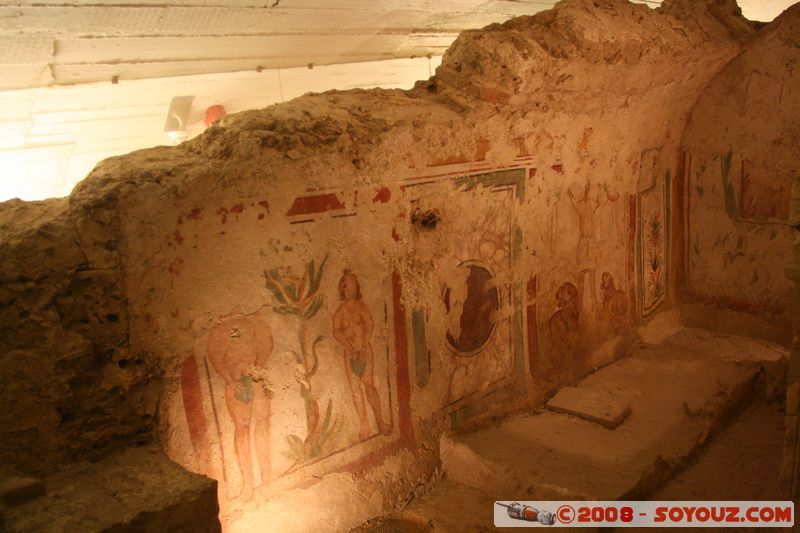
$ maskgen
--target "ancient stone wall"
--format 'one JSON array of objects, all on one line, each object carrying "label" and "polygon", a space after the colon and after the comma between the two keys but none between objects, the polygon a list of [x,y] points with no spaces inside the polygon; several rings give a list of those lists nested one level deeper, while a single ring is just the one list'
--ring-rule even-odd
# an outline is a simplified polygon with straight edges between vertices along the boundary
[{"label": "ancient stone wall", "polygon": [[[97,432],[131,430],[129,413],[146,427],[146,406],[137,395],[160,383],[159,436],[174,461],[219,480],[223,522],[228,531],[253,531],[268,521],[276,531],[320,527],[341,531],[406,500],[437,471],[437,437],[445,427],[462,428],[492,415],[535,404],[555,390],[619,355],[629,346],[637,325],[673,301],[671,196],[680,161],[680,140],[690,110],[703,88],[754,33],[732,2],[666,2],[660,11],[616,0],[574,0],[550,11],[463,34],[448,52],[436,75],[410,91],[349,91],[310,95],[268,109],[235,115],[179,147],[147,150],[102,162],[65,202],[48,202],[36,213],[65,232],[57,238],[64,250],[81,250],[81,235],[88,235],[110,253],[103,270],[112,282],[85,284],[98,311],[90,314],[94,370],[79,373],[103,400],[78,403],[110,417],[78,419]],[[55,380],[34,378],[6,390],[20,397],[46,395],[49,410],[66,398]],[[64,277],[66,288],[91,259],[76,251],[74,261],[59,260],[44,278]],[[11,279],[25,279],[23,259],[31,242],[17,236],[5,252],[17,259],[2,270]],[[19,339],[60,380],[52,339],[38,345]],[[31,426],[69,441],[66,421],[51,418]],[[124,335],[112,352],[101,341],[117,327]],[[54,315],[44,330],[61,332],[69,315]],[[2,325],[12,330],[24,322],[12,313]],[[104,403],[116,390],[124,399],[119,406]],[[9,220],[15,209],[35,209],[6,203]],[[50,285],[39,276],[30,288]]]},{"label": "ancient stone wall", "polygon": [[4,203],[0,217],[2,244],[0,251],[0,353],[0,364],[2,411],[0,429],[0,461],[28,472],[45,473],[65,461],[101,457],[112,449],[152,440],[160,391],[160,362],[143,359],[129,350],[127,296],[118,248],[120,234],[115,210],[102,201],[78,206],[64,199],[32,203],[13,201]]},{"label": "ancient stone wall", "polygon": [[800,293],[797,289],[800,279],[800,173],[795,173],[793,181],[789,220],[792,248],[790,261],[786,271],[787,276],[793,284],[793,292],[791,300],[792,310],[791,316],[793,337],[790,348],[789,365],[787,376],[784,442],[780,484],[781,490],[793,500],[797,500],[800,493],[800,445],[800,335]]},{"label": "ancient stone wall", "polygon": [[[727,326],[787,343],[790,339],[791,285],[785,274],[791,258],[791,234],[788,220],[792,184],[800,166],[800,89],[800,6],[794,6],[761,31],[756,40],[718,74],[705,90],[694,109],[682,143],[686,154],[685,173],[686,244],[685,267],[688,273],[688,300],[712,305],[690,311],[695,318],[710,317],[707,326]],[[761,322],[737,319],[734,315],[721,316],[721,308],[756,316]]]}]

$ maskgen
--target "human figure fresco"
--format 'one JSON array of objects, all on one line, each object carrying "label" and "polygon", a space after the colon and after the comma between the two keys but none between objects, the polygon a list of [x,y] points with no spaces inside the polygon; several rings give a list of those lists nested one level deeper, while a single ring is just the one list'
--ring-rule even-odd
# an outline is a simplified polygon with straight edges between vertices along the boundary
[{"label": "human figure fresco", "polygon": [[576,262],[578,269],[578,289],[582,301],[585,277],[588,273],[589,281],[588,286],[591,299],[591,308],[594,312],[597,307],[596,284],[596,269],[594,264],[599,254],[600,243],[595,240],[595,223],[596,213],[602,204],[598,194],[594,199],[590,198],[591,182],[587,181],[582,196],[577,198],[571,189],[567,191],[571,204],[578,215],[579,221],[579,237],[576,255]]},{"label": "human figure fresco", "polygon": [[494,333],[497,321],[497,314],[501,305],[499,294],[495,279],[488,269],[478,264],[461,264],[460,272],[452,286],[448,283],[443,293],[447,322],[446,339],[448,346],[461,356],[473,356],[483,349]]},{"label": "human figure fresco", "polygon": [[270,397],[265,379],[266,366],[274,345],[272,334],[268,325],[254,317],[238,315],[224,318],[209,329],[207,354],[212,366],[225,382],[225,403],[234,423],[234,445],[238,468],[241,476],[241,486],[238,494],[230,496],[247,501],[251,499],[255,487],[254,464],[251,452],[251,434],[253,439],[261,476],[261,483],[269,482],[271,473],[270,454]]},{"label": "human figure fresco", "polygon": [[572,282],[566,282],[561,284],[556,294],[557,308],[549,319],[548,324],[551,340],[555,349],[561,357],[560,363],[566,363],[565,358],[574,356],[580,343],[580,302],[578,288]]},{"label": "human figure fresco", "polygon": [[613,276],[608,272],[604,272],[601,277],[602,307],[601,318],[612,333],[619,333],[626,327],[628,317],[627,313],[628,309],[627,297],[623,291],[616,288]]},{"label": "human figure fresco", "polygon": [[470,269],[460,268],[456,266],[446,273],[446,282],[445,286],[446,304],[447,308],[445,312],[446,328],[447,334],[456,339],[461,338],[462,316],[464,305],[468,297],[469,291],[468,281],[470,273]]},{"label": "human figure fresco", "polygon": [[370,426],[365,403],[368,403],[372,411],[380,433],[387,435],[392,431],[390,425],[383,420],[380,397],[373,381],[374,365],[374,354],[371,342],[374,324],[371,312],[363,301],[357,276],[348,269],[345,269],[339,281],[338,287],[341,302],[334,314],[332,327],[334,338],[343,346],[343,361],[354,404],[360,422],[359,437],[363,441],[370,436]]}]

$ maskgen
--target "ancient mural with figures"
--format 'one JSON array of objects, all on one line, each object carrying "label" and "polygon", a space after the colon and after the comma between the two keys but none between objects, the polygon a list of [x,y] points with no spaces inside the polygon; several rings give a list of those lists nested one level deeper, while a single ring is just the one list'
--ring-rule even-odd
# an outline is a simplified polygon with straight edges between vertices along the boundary
[{"label": "ancient mural with figures", "polygon": [[[511,383],[522,360],[521,348],[515,341],[513,331],[515,317],[520,316],[520,303],[513,284],[515,261],[518,252],[520,230],[516,218],[517,207],[524,196],[525,168],[460,176],[445,176],[413,182],[405,186],[402,200],[411,217],[411,224],[404,225],[399,238],[412,244],[416,255],[408,260],[424,286],[433,289],[413,295],[412,324],[416,382],[443,412],[449,412]],[[453,202],[437,201],[443,197],[454,198]]]},{"label": "ancient mural with figures", "polygon": [[[156,440],[175,464],[217,480],[220,522],[225,533],[261,531],[345,531],[410,504],[441,478],[449,454],[466,452],[441,437],[486,426],[503,417],[540,408],[552,395],[666,332],[681,318],[694,325],[790,343],[792,214],[791,190],[797,180],[798,110],[797,9],[760,31],[718,2],[676,2],[657,12],[623,2],[563,2],[551,12],[461,34],[429,78],[407,89],[329,91],[230,116],[177,147],[158,147],[104,160],[68,199],[6,203],[3,231],[10,239],[1,258],[10,282],[2,301],[12,354],[5,367],[14,377],[5,391],[10,403],[1,453],[26,470],[46,472],[67,460],[95,459]],[[15,367],[30,359],[30,372]],[[477,468],[471,477],[489,479]]]},{"label": "ancient mural with figures", "polygon": [[[196,468],[221,481],[228,502],[240,506],[301,482],[310,475],[345,468],[365,455],[384,452],[410,434],[408,402],[432,404],[431,413],[448,414],[475,403],[494,392],[522,387],[529,380],[566,380],[572,369],[588,366],[590,353],[602,343],[625,334],[635,321],[635,299],[631,289],[631,232],[636,198],[613,189],[607,180],[577,178],[544,194],[528,197],[545,172],[563,175],[564,170],[555,164],[547,170],[524,168],[427,177],[366,192],[330,191],[295,198],[277,213],[268,201],[236,204],[209,215],[188,211],[173,237],[172,290],[218,293],[229,306],[213,305],[199,316],[184,316],[196,336],[181,368],[181,398],[186,424],[185,437],[190,443]],[[236,256],[255,258],[244,262],[231,260],[226,268],[238,268],[235,286],[226,286],[225,272],[185,271],[181,265],[205,255],[229,253],[233,244]],[[536,206],[551,215],[524,234],[528,223],[519,213]],[[218,239],[193,243],[194,235],[217,225]],[[255,240],[251,224],[270,223]],[[375,231],[358,231],[367,215]],[[316,231],[335,236],[328,240],[315,238]],[[251,273],[242,280],[240,264]]]},{"label": "ancient mural with figures", "polygon": [[[491,172],[434,176],[406,183],[402,197],[408,218],[400,217],[394,231],[399,240],[413,243],[414,256],[408,262],[421,291],[412,295],[413,306],[409,313],[415,403],[434,403],[442,414],[451,414],[451,423],[461,424],[492,402],[493,394],[516,389],[528,382],[564,383],[598,360],[591,354],[606,342],[621,342],[637,321],[636,269],[637,196],[621,193],[610,178],[575,176],[565,184],[566,171],[561,164],[540,168],[524,167]],[[538,213],[534,219],[523,213]]]},{"label": "ancient mural with figures", "polygon": [[[536,252],[554,260],[543,263],[543,268],[527,281],[528,300],[539,303],[536,309],[539,331],[534,338],[539,348],[531,356],[532,372],[536,375],[568,380],[573,372],[593,364],[592,355],[604,342],[624,336],[636,322],[636,298],[634,292],[633,266],[635,262],[633,244],[636,220],[635,212],[636,198],[629,194],[622,194],[611,181],[600,176],[581,178],[576,176],[563,187],[555,189],[551,198],[552,221],[541,229],[542,241]],[[534,343],[529,330],[529,352]]]},{"label": "ancient mural with figures", "polygon": [[[383,310],[383,287],[360,281],[357,273],[344,266],[326,281],[329,255],[318,261],[310,260],[298,275],[291,267],[277,267],[265,270],[263,280],[273,300],[268,308],[250,315],[239,314],[221,317],[210,325],[207,335],[184,364],[183,395],[198,394],[205,409],[186,409],[195,448],[213,465],[218,465],[218,478],[224,481],[230,498],[251,499],[255,487],[289,475],[303,467],[373,439],[391,435],[396,412],[389,377],[390,358],[387,326],[383,312],[375,319],[369,304]],[[296,422],[274,427],[273,412],[282,418]],[[295,333],[275,342],[273,330]],[[375,298],[361,292],[372,289]],[[292,368],[291,375],[277,369]]]},{"label": "ancient mural with figures", "polygon": [[[142,235],[142,239],[163,239],[167,250],[157,265],[143,264],[139,276],[159,288],[147,292],[141,306],[142,337],[169,338],[184,353],[178,373],[179,391],[167,405],[173,422],[168,438],[176,460],[219,481],[222,516],[233,523],[240,514],[261,509],[270,498],[331,473],[363,471],[424,437],[424,419],[457,427],[497,408],[497,397],[524,399],[570,382],[586,370],[612,358],[639,319],[637,234],[648,197],[623,191],[614,175],[572,173],[563,164],[531,165],[531,157],[522,153],[514,166],[492,170],[481,161],[430,165],[422,175],[380,185],[309,190],[293,196],[238,197],[214,208],[185,206],[168,235]],[[168,274],[160,277],[147,274],[159,270]]]},{"label": "ancient mural with figures", "polygon": [[[144,317],[156,333],[169,328],[192,341],[180,369],[180,404],[183,412],[172,436],[175,448],[192,450],[187,459],[192,468],[220,481],[220,500],[227,512],[252,507],[274,492],[297,486],[312,476],[346,468],[366,455],[384,456],[409,436],[407,391],[398,391],[398,383],[404,383],[396,348],[399,279],[384,260],[376,235],[358,230],[364,223],[353,199],[338,191],[305,196],[279,208],[273,200],[245,200],[214,210],[191,209],[181,216],[174,232],[169,235],[171,258],[162,306],[168,306],[170,293],[189,294],[190,305],[170,312],[167,325],[153,316]],[[203,257],[226,257],[220,266],[206,266]],[[316,239],[321,227],[332,239]],[[390,236],[388,223],[384,235]]]}]

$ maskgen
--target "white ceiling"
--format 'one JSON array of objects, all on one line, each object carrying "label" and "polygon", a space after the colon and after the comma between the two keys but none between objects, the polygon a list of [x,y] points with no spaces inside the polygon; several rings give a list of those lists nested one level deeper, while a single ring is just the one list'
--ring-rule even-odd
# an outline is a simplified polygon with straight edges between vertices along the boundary
[{"label": "white ceiling", "polygon": [[243,0],[37,0],[27,2],[0,1],[0,63],[8,67],[0,71],[0,89],[6,89],[111,80],[116,75],[120,80],[302,66],[313,64],[346,63],[442,54],[461,30],[483,26],[518,15],[534,13],[552,6],[554,0]]},{"label": "white ceiling", "polygon": [[[5,170],[0,182],[0,200],[16,196],[31,199],[65,195],[100,159],[167,142],[163,127],[172,96],[194,95],[188,136],[202,132],[202,117],[208,105],[221,104],[230,112],[267,106],[312,91],[358,87],[410,88],[415,80],[430,77],[442,54],[461,31],[548,9],[556,0],[286,0],[0,0],[0,162]],[[738,0],[747,18],[768,21],[792,4],[794,0]],[[660,0],[632,0],[657,8]]]},{"label": "white ceiling", "polygon": [[[133,79],[304,66],[441,55],[461,31],[550,8],[556,0],[335,0],[62,0],[0,0],[0,90],[103,81]],[[746,17],[769,21],[792,2],[788,0],[740,0]],[[656,7],[660,0],[633,0]]]},{"label": "white ceiling", "polygon": [[308,92],[321,92],[332,89],[371,88],[375,87],[409,89],[415,80],[429,78],[442,59],[436,56],[432,58],[401,59],[361,63],[352,63],[324,66],[223,73],[122,81],[115,85],[107,82],[65,86],[56,86],[0,92],[0,168],[5,169],[0,179],[0,201],[16,197],[29,200],[66,195],[102,159],[144,148],[168,144],[165,123],[173,96],[194,96],[184,133],[190,138],[203,132],[206,108],[222,104],[228,113],[260,108],[289,100]]}]

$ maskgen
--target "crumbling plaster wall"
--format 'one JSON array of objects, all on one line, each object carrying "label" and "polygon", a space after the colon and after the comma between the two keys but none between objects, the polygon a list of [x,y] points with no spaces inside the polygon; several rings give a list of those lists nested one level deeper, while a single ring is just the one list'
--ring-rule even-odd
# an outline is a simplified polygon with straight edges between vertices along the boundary
[{"label": "crumbling plaster wall", "polygon": [[[658,11],[616,0],[574,0],[546,12],[463,34],[448,52],[436,76],[410,91],[349,91],[310,95],[265,110],[238,114],[179,147],[148,150],[104,161],[65,201],[3,205],[9,244],[3,250],[3,276],[16,284],[4,298],[5,343],[17,343],[42,369],[41,375],[3,383],[4,395],[36,403],[42,415],[27,426],[51,439],[42,451],[49,465],[62,460],[55,451],[68,443],[81,454],[93,448],[92,433],[132,436],[147,431],[152,407],[145,392],[160,388],[160,438],[178,463],[219,479],[222,518],[229,531],[248,531],[265,521],[295,531],[321,522],[339,531],[401,502],[435,472],[438,431],[532,403],[623,351],[637,322],[671,302],[669,197],[687,116],[700,91],[755,32],[730,1],[667,2]],[[64,343],[70,312],[39,319],[43,339],[16,337],[14,332],[27,322],[24,294],[46,288],[55,295],[85,271],[101,271],[108,283],[87,283],[96,311],[82,323],[89,366],[76,372],[96,397],[72,400],[70,374],[62,365],[82,360]],[[29,273],[30,235],[50,226],[56,263],[41,246],[34,258],[42,273]],[[75,434],[58,409],[61,402],[104,414],[79,418],[87,430]],[[2,450],[23,466],[37,461],[4,438]],[[9,421],[29,417],[31,409],[19,399],[8,413]],[[308,486],[321,504],[298,515],[293,504],[309,499]],[[16,362],[6,375],[36,367]],[[28,212],[42,222],[31,225],[17,215]],[[56,297],[43,298],[42,309],[55,309]],[[111,350],[104,336],[118,330]]]},{"label": "crumbling plaster wall", "polygon": [[[795,5],[762,30],[754,41],[715,77],[705,90],[693,110],[683,140],[686,156],[685,173],[686,237],[687,301],[706,303],[686,309],[697,321],[704,317],[713,317],[702,322],[713,327],[731,327],[788,344],[791,337],[791,284],[784,273],[790,262],[791,246],[789,212],[791,189],[800,167],[800,68],[800,6]],[[724,308],[758,317],[759,321],[709,311],[709,304],[714,309]]]}]

